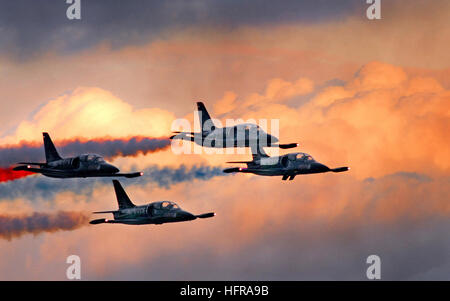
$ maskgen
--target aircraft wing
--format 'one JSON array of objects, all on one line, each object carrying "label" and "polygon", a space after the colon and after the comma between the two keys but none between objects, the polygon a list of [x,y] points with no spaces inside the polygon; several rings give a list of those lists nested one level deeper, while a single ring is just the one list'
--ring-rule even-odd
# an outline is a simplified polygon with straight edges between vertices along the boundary
[{"label": "aircraft wing", "polygon": [[64,170],[49,168],[35,168],[28,165],[22,165],[13,168],[14,171],[27,171],[37,173],[42,173],[48,176],[61,177],[120,177],[133,178],[138,177],[143,175],[143,172],[125,173],[97,174],[93,173],[84,175],[82,174],[78,174],[72,170]]},{"label": "aircraft wing", "polygon": [[227,168],[222,171],[225,173],[231,173],[240,172],[244,169],[242,168],[235,167],[231,168]]},{"label": "aircraft wing", "polygon": [[173,133],[178,134],[191,135],[193,136],[197,134],[199,134],[201,133],[191,132],[175,131],[173,131]]},{"label": "aircraft wing", "polygon": [[273,147],[277,147],[277,146],[282,149],[288,149],[297,147],[300,145],[297,143],[288,143],[290,144],[286,144],[270,145]]},{"label": "aircraft wing", "polygon": [[43,163],[29,162],[20,162],[16,164],[32,165],[43,166],[47,165],[47,163]]},{"label": "aircraft wing", "polygon": [[27,171],[37,173],[45,173],[45,175],[54,176],[66,176],[70,177],[72,174],[69,172],[65,170],[52,169],[46,168],[35,168],[28,165],[23,165],[12,168],[15,171]]},{"label": "aircraft wing", "polygon": [[172,132],[176,135],[172,135],[169,139],[179,138],[183,138],[185,137],[189,138],[194,137],[197,133],[197,135],[201,133],[189,132],[185,132],[177,131]]},{"label": "aircraft wing", "polygon": [[41,172],[41,168],[32,168],[28,166],[21,165],[21,166],[14,167],[13,170],[16,171],[24,171],[37,172]]},{"label": "aircraft wing", "polygon": [[127,223],[131,224],[136,222],[138,220],[134,219],[122,219],[118,220],[110,219],[100,218],[102,219],[96,219],[89,222],[91,224],[111,223]]},{"label": "aircraft wing", "polygon": [[120,221],[112,219],[111,220],[109,219],[102,218],[100,219],[91,220],[89,223],[95,225],[95,224],[108,223],[121,223],[123,221],[134,221],[132,220],[120,220]]},{"label": "aircraft wing", "polygon": [[210,213],[205,213],[197,215],[195,216],[198,218],[210,218],[215,216],[216,214],[213,212],[208,212]]},{"label": "aircraft wing", "polygon": [[274,171],[274,169],[270,168],[262,169],[264,168],[257,168],[249,167],[245,168],[239,167],[233,167],[231,168],[227,168],[222,171],[225,173],[233,173],[238,172],[249,173],[270,171]]},{"label": "aircraft wing", "polygon": [[88,175],[88,177],[121,177],[132,178],[139,177],[143,175],[143,172],[135,172],[133,173],[118,173],[104,174],[94,175],[96,174]]},{"label": "aircraft wing", "polygon": [[[204,138],[208,136],[206,135],[201,133],[191,132],[184,132],[176,131],[172,133],[176,134],[171,136],[170,135],[169,139],[179,139],[183,140],[183,138],[187,138],[189,140],[194,141],[193,139],[197,138],[197,137],[202,137]],[[201,138],[198,138],[199,139]]]},{"label": "aircraft wing", "polygon": [[91,212],[94,214],[100,214],[109,213],[113,213],[118,212],[114,210],[110,210],[108,211],[101,211]]},{"label": "aircraft wing", "polygon": [[143,172],[135,172],[133,173],[118,173],[109,175],[107,176],[120,177],[133,178],[142,176],[143,174]]},{"label": "aircraft wing", "polygon": [[329,170],[336,173],[339,172],[344,172],[349,170],[351,168],[347,167],[340,167],[338,168],[331,169]]}]

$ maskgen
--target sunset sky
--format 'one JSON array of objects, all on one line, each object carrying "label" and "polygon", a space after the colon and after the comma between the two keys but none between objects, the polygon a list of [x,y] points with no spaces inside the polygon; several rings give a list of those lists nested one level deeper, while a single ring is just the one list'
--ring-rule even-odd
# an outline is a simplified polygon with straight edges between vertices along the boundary
[{"label": "sunset sky", "polygon": [[[43,130],[50,133],[57,147],[78,138],[83,141],[126,140],[132,137],[163,139],[171,135],[173,120],[184,117],[193,122],[196,101],[203,101],[213,117],[220,119],[280,119],[280,141],[301,143],[295,150],[281,150],[282,154],[294,151],[306,152],[329,167],[350,166],[350,172],[297,176],[294,181],[281,181],[280,177],[261,177],[243,174],[231,175],[220,172],[231,160],[249,160],[249,155],[174,154],[165,144],[149,151],[110,156],[110,161],[124,171],[144,170],[144,178],[120,180],[132,200],[138,205],[170,199],[188,211],[196,213],[215,211],[217,217],[185,223],[141,226],[87,224],[91,212],[118,208],[110,179],[52,179],[39,175],[25,175],[10,181],[0,179],[0,280],[66,280],[66,258],[73,254],[81,257],[83,280],[366,280],[366,258],[373,253],[381,257],[383,280],[450,280],[450,51],[450,2],[446,0],[382,1],[382,20],[367,20],[365,0],[243,0],[143,1],[96,0],[82,1],[82,20],[67,20],[65,0],[0,0],[0,163],[0,173],[13,162],[11,148],[41,147]],[[14,218],[20,219],[31,215],[72,216],[77,223],[59,231],[34,231],[8,232],[7,225]]]}]

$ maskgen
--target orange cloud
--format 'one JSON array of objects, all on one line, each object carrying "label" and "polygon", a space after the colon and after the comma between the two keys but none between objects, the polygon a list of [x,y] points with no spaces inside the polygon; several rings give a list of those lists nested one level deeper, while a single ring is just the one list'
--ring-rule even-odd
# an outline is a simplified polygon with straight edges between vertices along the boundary
[{"label": "orange cloud", "polygon": [[299,141],[303,151],[308,152],[319,160],[331,165],[349,164],[354,174],[360,178],[384,175],[400,171],[423,172],[430,174],[447,174],[450,170],[450,159],[449,155],[450,142],[447,138],[450,127],[450,91],[443,88],[436,79],[410,76],[400,67],[378,62],[373,62],[365,65],[343,86],[329,86],[317,91],[309,100],[296,108],[289,104],[271,102],[272,98],[253,105],[251,109],[246,109],[245,104],[254,100],[256,94],[250,94],[246,97],[237,97],[236,108],[232,113],[233,117],[242,116],[246,119],[273,118],[280,119],[280,135],[284,141]]},{"label": "orange cloud", "polygon": [[22,62],[16,62],[4,57],[0,59],[0,97],[3,101],[0,117],[6,126],[4,132],[27,117],[31,108],[36,108],[54,97],[79,87],[100,87],[136,107],[158,107],[174,112],[180,116],[192,111],[194,101],[200,99],[207,102],[221,98],[224,91],[233,91],[240,96],[255,92],[262,95],[261,84],[277,78],[293,83],[300,77],[312,79],[317,86],[336,78],[347,81],[360,66],[370,61],[381,61],[396,65],[418,74],[436,78],[448,89],[450,61],[447,46],[450,42],[449,5],[446,0],[435,0],[432,5],[423,1],[405,4],[383,3],[383,19],[375,22],[367,20],[364,13],[341,20],[319,23],[237,28],[225,31],[209,28],[191,28],[169,35],[164,39],[141,45],[114,49],[104,44],[88,51],[76,52],[61,56],[51,53]]},{"label": "orange cloud", "polygon": [[22,140],[35,141],[41,139],[39,132],[48,131],[55,137],[64,137],[65,139],[73,137],[96,138],[108,136],[109,137],[148,136],[156,137],[167,136],[170,132],[170,128],[174,115],[167,111],[156,108],[135,109],[130,105],[109,92],[99,88],[77,88],[72,92],[52,100],[47,103],[29,120],[22,121],[18,126],[14,134],[4,137],[1,142],[9,144],[16,143]]},{"label": "orange cloud", "polygon": [[[11,126],[18,120],[22,123],[15,132],[3,129],[1,141],[40,140],[39,132],[46,126],[59,137],[79,137],[147,135],[166,134],[175,115],[191,117],[195,100],[202,100],[224,118],[280,118],[282,141],[300,141],[300,150],[310,153],[318,160],[330,166],[350,165],[350,173],[297,177],[294,182],[285,183],[276,178],[237,175],[201,183],[180,184],[168,190],[148,186],[138,190],[130,184],[130,193],[140,204],[156,200],[169,199],[177,201],[183,208],[197,212],[213,210],[219,214],[213,219],[156,227],[131,227],[112,225],[82,228],[76,231],[41,235],[38,241],[28,235],[11,243],[0,241],[1,248],[0,279],[24,279],[63,278],[65,273],[51,273],[50,268],[65,271],[54,262],[75,251],[86,261],[86,278],[119,277],[128,274],[140,279],[226,279],[266,277],[296,279],[320,274],[317,267],[329,267],[324,273],[333,280],[349,276],[360,280],[361,270],[350,272],[348,267],[374,249],[385,251],[383,259],[394,261],[413,253],[414,260],[399,279],[407,279],[411,274],[430,272],[448,262],[447,256],[421,267],[425,253],[433,260],[448,249],[444,237],[448,231],[449,159],[450,54],[447,49],[450,34],[448,1],[420,2],[409,5],[398,2],[383,3],[383,20],[372,22],[357,16],[335,22],[240,28],[225,32],[194,28],[146,45],[115,50],[103,46],[93,50],[59,57],[53,54],[18,64],[2,59],[0,97],[3,101],[2,120]],[[67,207],[83,210],[106,209],[115,206],[111,187],[98,187],[91,198],[71,193],[59,194],[56,204],[41,203],[33,204],[31,200],[13,200],[2,208],[23,208],[17,204],[54,210]],[[229,159],[224,156],[174,156],[168,151],[125,163],[143,165],[150,160],[173,165],[206,161],[218,166]],[[30,110],[40,104],[38,118],[23,122]],[[56,98],[68,89],[75,89],[72,93]],[[152,120],[153,116],[163,116],[161,121]],[[36,250],[32,257],[27,253],[29,249]],[[80,88],[93,85],[101,88]]]}]

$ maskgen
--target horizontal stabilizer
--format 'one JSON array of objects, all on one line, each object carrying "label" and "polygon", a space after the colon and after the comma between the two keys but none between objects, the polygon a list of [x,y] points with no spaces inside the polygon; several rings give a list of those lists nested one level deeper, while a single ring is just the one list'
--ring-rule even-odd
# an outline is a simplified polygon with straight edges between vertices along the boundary
[{"label": "horizontal stabilizer", "polygon": [[297,143],[292,143],[288,144],[281,144],[277,145],[280,147],[278,148],[284,149],[288,149],[297,147],[300,145]]},{"label": "horizontal stabilizer", "polygon": [[336,172],[344,172],[349,170],[349,168],[347,167],[342,167],[338,168],[330,169],[330,171],[338,173]]},{"label": "horizontal stabilizer", "polygon": [[47,164],[45,163],[28,162],[18,162],[20,163],[16,163],[18,164],[33,165],[44,166]]},{"label": "horizontal stabilizer", "polygon": [[118,211],[111,210],[109,211],[101,211],[93,212],[93,214],[97,214],[110,213],[114,213]]},{"label": "horizontal stabilizer", "polygon": [[89,223],[94,225],[96,224],[107,223],[107,219],[103,219],[105,218],[101,219],[96,219],[89,222]]},{"label": "horizontal stabilizer", "polygon": [[235,168],[228,168],[223,170],[224,173],[229,173],[240,172],[241,170],[241,168],[237,168],[237,167]]},{"label": "horizontal stabilizer", "polygon": [[211,213],[206,213],[198,215],[195,216],[198,218],[210,218],[215,216],[216,214],[213,212],[209,212]]},{"label": "horizontal stabilizer", "polygon": [[192,135],[195,136],[193,135],[198,135],[201,133],[189,132],[177,131],[173,131],[173,133],[178,134]]}]

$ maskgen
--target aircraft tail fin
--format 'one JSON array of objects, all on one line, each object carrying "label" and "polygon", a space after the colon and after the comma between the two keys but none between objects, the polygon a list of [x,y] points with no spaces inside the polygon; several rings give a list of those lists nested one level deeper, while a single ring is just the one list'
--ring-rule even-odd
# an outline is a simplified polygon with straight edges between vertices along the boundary
[{"label": "aircraft tail fin", "polygon": [[259,145],[252,145],[251,148],[253,160],[254,161],[261,158],[262,157],[268,157],[270,156],[266,154],[268,153],[265,153],[263,146]]},{"label": "aircraft tail fin", "polygon": [[114,187],[118,204],[119,206],[119,210],[121,209],[132,208],[136,206],[131,202],[125,191],[118,180],[112,180]]},{"label": "aircraft tail fin", "polygon": [[60,160],[62,159],[60,155],[58,153],[48,133],[44,132],[43,135],[44,146],[46,159],[47,163],[50,162]]},{"label": "aircraft tail fin", "polygon": [[203,102],[197,102],[197,106],[200,122],[201,128],[201,132],[202,134],[207,133],[214,130],[215,128],[214,124]]}]

